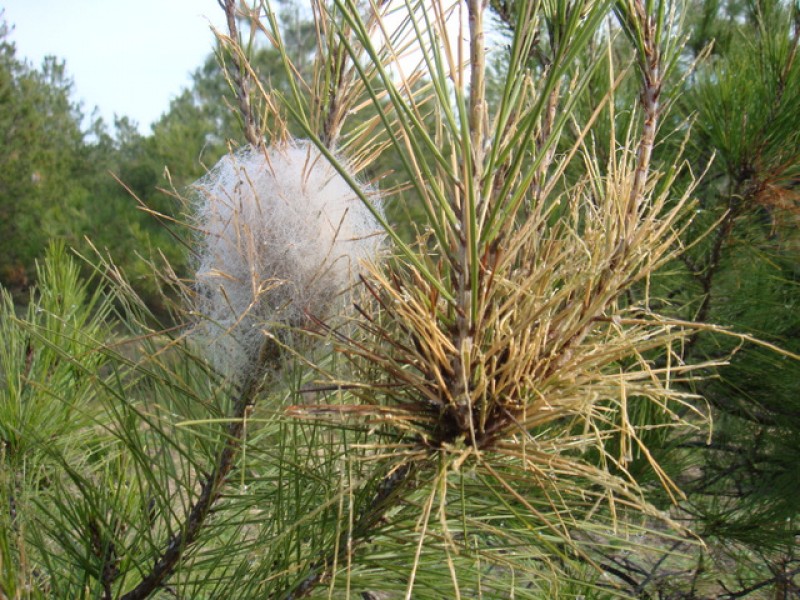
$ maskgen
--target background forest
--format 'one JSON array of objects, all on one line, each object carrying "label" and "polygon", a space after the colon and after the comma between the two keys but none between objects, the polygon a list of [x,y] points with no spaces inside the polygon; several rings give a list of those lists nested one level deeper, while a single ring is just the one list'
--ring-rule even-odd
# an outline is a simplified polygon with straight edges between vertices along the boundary
[{"label": "background forest", "polygon": [[[298,76],[316,77],[316,12],[280,2],[269,31],[282,33],[277,48],[258,37],[253,47],[221,43],[146,136],[123,116],[112,124],[90,120],[73,100],[68,66],[55,57],[36,67],[17,57],[10,23],[0,22],[0,285],[3,289],[0,346],[0,598],[234,597],[489,598],[800,598],[800,307],[800,3],[775,0],[690,0],[675,7],[681,23],[663,36],[682,41],[664,68],[661,129],[652,151],[653,169],[668,174],[671,199],[692,196],[692,216],[680,222],[674,254],[622,293],[620,303],[632,307],[642,298],[673,322],[714,324],[675,338],[676,350],[651,347],[644,352],[655,373],[669,363],[701,364],[700,377],[677,377],[675,384],[692,401],[662,412],[643,402],[624,409],[642,444],[626,449],[624,436],[602,434],[604,451],[586,450],[582,459],[635,480],[653,513],[615,538],[603,529],[613,510],[592,496],[570,516],[545,493],[532,509],[537,485],[520,495],[479,469],[470,477],[451,464],[434,477],[412,462],[395,463],[381,452],[407,442],[406,431],[386,433],[384,424],[291,419],[274,410],[256,411],[231,476],[236,481],[204,510],[224,515],[206,527],[196,508],[214,475],[223,442],[242,433],[225,428],[237,408],[229,390],[245,388],[179,345],[181,285],[197,269],[188,234],[176,227],[193,209],[186,190],[230,150],[248,143],[239,95],[245,55],[253,77],[290,97],[298,91],[286,68],[288,55]],[[603,23],[614,7],[624,25],[627,4],[652,12],[672,3],[599,3],[547,0],[527,58],[534,73],[550,73],[563,59],[563,94],[544,93],[565,116],[537,125],[547,163],[579,146],[603,166],[640,130],[641,77],[626,36],[581,35],[581,27]],[[493,105],[505,102],[510,57],[528,1],[492,0],[486,13],[495,47],[488,57],[486,96]],[[322,398],[327,388],[304,370],[306,360],[327,374],[351,358],[323,356],[301,344],[271,394],[287,407],[305,403],[311,389]],[[406,190],[388,198],[384,210],[399,243],[413,244],[426,213],[422,194]],[[378,155],[365,171],[390,187],[404,167],[392,152]],[[590,163],[565,161],[558,186],[574,186]],[[170,562],[150,589],[143,586],[154,558]],[[287,128],[301,138],[306,133],[300,113],[291,115]],[[357,114],[351,132],[377,121],[369,111]],[[537,515],[550,510],[559,518],[525,519],[521,505]],[[606,466],[606,455],[628,455],[625,464]],[[382,432],[380,452],[369,441],[376,428]],[[557,489],[566,505],[581,493]],[[667,513],[674,529],[651,521]],[[160,553],[165,538],[181,551]],[[554,209],[546,218],[555,221],[570,211]],[[711,418],[707,429],[689,406]],[[464,514],[496,515],[472,522]],[[455,436],[441,447],[466,443]],[[569,534],[554,532],[569,521]]]}]

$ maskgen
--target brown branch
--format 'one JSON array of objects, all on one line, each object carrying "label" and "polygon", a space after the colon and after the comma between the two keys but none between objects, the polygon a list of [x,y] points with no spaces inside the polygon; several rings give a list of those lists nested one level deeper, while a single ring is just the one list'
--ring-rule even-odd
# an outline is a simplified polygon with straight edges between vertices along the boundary
[{"label": "brown branch", "polygon": [[184,524],[177,533],[170,538],[161,554],[150,571],[133,590],[122,596],[122,600],[142,600],[148,596],[169,577],[184,554],[185,550],[195,542],[212,507],[219,498],[228,475],[232,468],[235,455],[240,445],[244,424],[245,413],[253,403],[257,394],[263,387],[263,377],[267,372],[268,366],[276,364],[280,356],[280,347],[276,341],[268,337],[262,345],[258,360],[254,365],[233,408],[231,420],[226,432],[226,438],[211,473],[202,480],[200,494],[186,517]]},{"label": "brown branch", "polygon": [[247,141],[252,145],[256,147],[263,145],[263,140],[259,132],[259,128],[250,102],[249,79],[248,72],[244,63],[245,59],[241,49],[236,21],[236,0],[218,0],[218,4],[224,11],[226,16],[231,48],[231,59],[234,67],[233,72],[230,76],[236,88],[238,106],[243,120],[244,134]]},{"label": "brown branch", "polygon": [[702,273],[698,278],[703,290],[703,299],[697,313],[695,320],[703,322],[707,319],[712,297],[711,292],[714,278],[721,264],[722,253],[725,243],[732,233],[734,223],[740,209],[732,201],[729,209],[724,219],[717,230],[712,247]]},{"label": "brown branch", "polygon": [[659,103],[662,87],[661,58],[656,38],[656,26],[652,18],[647,14],[642,0],[634,0],[633,7],[642,32],[643,47],[641,48],[640,67],[643,80],[640,99],[644,112],[644,123],[637,154],[637,165],[629,202],[629,217],[636,218],[642,200],[645,187],[649,173],[649,169],[657,130],[659,114]]},{"label": "brown branch", "polygon": [[118,567],[119,560],[113,541],[105,540],[101,533],[102,529],[94,519],[89,524],[90,540],[94,554],[101,559],[101,567],[99,575],[99,580],[103,589],[102,600],[112,600],[113,596],[113,583],[118,577],[120,573]]},{"label": "brown branch", "polygon": [[[723,250],[732,233],[735,222],[743,209],[744,203],[739,195],[734,191],[729,195],[727,213],[719,224],[714,236],[713,243],[704,261],[694,261],[686,257],[682,259],[689,270],[691,276],[695,278],[702,288],[702,298],[701,303],[694,317],[696,322],[705,322],[709,315],[713,298],[712,292],[715,279],[721,264]],[[683,357],[689,357],[695,348],[700,337],[698,331],[688,337],[684,346]]]},{"label": "brown branch", "polygon": [[[650,170],[650,166],[660,113],[659,99],[661,94],[663,77],[655,23],[647,13],[642,0],[633,0],[632,7],[633,13],[628,16],[642,30],[642,55],[639,62],[642,76],[642,90],[640,99],[644,112],[644,124],[638,146],[636,167],[627,209],[628,228],[620,240],[614,255],[611,259],[608,271],[613,272],[623,263],[630,249],[631,239],[644,197],[644,192]],[[558,351],[562,358],[551,363],[550,370],[560,369],[564,358],[568,356],[571,347],[581,343],[592,327],[591,319],[587,319],[584,326],[562,344]],[[548,99],[547,110],[537,144],[542,143],[552,132],[548,130],[552,127],[559,98],[557,88]],[[606,304],[618,296],[607,288],[610,279],[601,279],[591,294],[594,299],[606,295],[608,300]],[[540,168],[546,169],[553,156],[552,146]],[[629,281],[617,284],[616,289],[621,291],[629,287]]]},{"label": "brown branch", "polygon": [[615,576],[626,583],[631,589],[637,589],[639,585],[639,582],[624,571],[622,569],[607,563],[600,563],[600,566],[604,572],[608,573]]}]

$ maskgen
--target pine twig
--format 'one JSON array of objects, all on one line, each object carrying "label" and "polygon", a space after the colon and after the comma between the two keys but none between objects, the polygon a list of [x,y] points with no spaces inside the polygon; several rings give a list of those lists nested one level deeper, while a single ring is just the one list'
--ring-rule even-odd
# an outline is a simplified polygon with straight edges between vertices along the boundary
[{"label": "pine twig", "polygon": [[248,377],[234,406],[231,420],[226,432],[226,438],[211,473],[202,480],[200,494],[186,517],[184,524],[176,534],[171,537],[151,570],[134,589],[122,596],[122,600],[144,600],[168,578],[184,554],[186,549],[195,542],[206,521],[212,507],[220,497],[225,482],[233,466],[234,458],[241,443],[245,413],[253,404],[258,393],[263,387],[263,378],[268,370],[268,366],[276,363],[280,355],[280,347],[275,340],[268,338],[262,344],[257,361]]},{"label": "pine twig", "polygon": [[486,7],[486,0],[469,0],[467,4],[469,27],[470,51],[469,125],[474,156],[474,177],[476,182],[481,182],[482,172],[485,144],[486,101],[485,82],[486,57],[484,24],[483,20]]},{"label": "pine twig", "polygon": [[741,202],[735,202],[731,198],[728,211],[716,234],[704,268],[697,278],[702,286],[703,300],[695,318],[701,322],[706,322],[711,305],[713,282],[721,263],[723,249],[733,230],[734,223],[741,210]]},{"label": "pine twig", "polygon": [[250,96],[248,73],[242,61],[242,57],[236,18],[235,0],[218,0],[218,4],[225,12],[231,45],[231,58],[234,67],[231,78],[236,88],[237,101],[243,121],[244,133],[246,140],[255,147],[260,147],[263,143],[252,107]]},{"label": "pine twig", "polygon": [[102,566],[100,572],[100,580],[103,590],[102,600],[112,600],[113,596],[113,583],[118,577],[120,573],[118,567],[119,558],[117,554],[115,544],[111,541],[105,540],[101,532],[101,528],[94,519],[89,525],[91,545],[94,553],[102,562]]},{"label": "pine twig", "polygon": [[638,148],[636,173],[631,191],[629,207],[631,217],[635,218],[644,193],[646,182],[649,175],[649,170],[658,124],[660,109],[660,98],[663,80],[660,51],[656,37],[656,26],[652,17],[648,15],[642,0],[633,0],[633,18],[637,20],[642,33],[642,44],[640,62],[640,68],[642,76],[642,90],[640,99],[644,112],[644,124]]}]

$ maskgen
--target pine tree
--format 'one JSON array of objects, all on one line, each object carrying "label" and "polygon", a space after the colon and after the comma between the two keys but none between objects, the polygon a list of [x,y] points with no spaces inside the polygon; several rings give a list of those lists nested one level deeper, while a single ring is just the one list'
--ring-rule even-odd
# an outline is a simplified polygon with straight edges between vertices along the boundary
[{"label": "pine tree", "polygon": [[[342,0],[312,2],[313,51],[290,53],[280,18],[267,2],[247,9],[225,1],[228,30],[220,35],[220,54],[243,133],[241,144],[191,187],[192,218],[182,239],[198,257],[193,281],[161,272],[180,300],[171,308],[179,326],[162,327],[120,269],[103,254],[84,259],[95,271],[87,282],[61,246],[52,246],[24,315],[3,295],[0,402],[0,503],[0,594],[9,597],[465,598],[690,597],[792,589],[795,499],[792,495],[796,372],[796,233],[789,227],[796,174],[796,26],[785,6],[761,4],[751,15],[756,32],[736,31],[736,5],[720,20],[664,0],[507,2],[418,2],[381,6]],[[281,73],[272,87],[237,29],[245,23],[269,42]],[[714,543],[761,552],[765,560],[725,572]],[[708,32],[721,32],[730,45],[703,63]],[[491,13],[505,32],[494,50],[486,40]],[[736,51],[738,35],[751,40],[758,52]],[[752,484],[768,472],[773,483],[767,494]],[[753,377],[767,367],[776,376],[769,386]]]}]

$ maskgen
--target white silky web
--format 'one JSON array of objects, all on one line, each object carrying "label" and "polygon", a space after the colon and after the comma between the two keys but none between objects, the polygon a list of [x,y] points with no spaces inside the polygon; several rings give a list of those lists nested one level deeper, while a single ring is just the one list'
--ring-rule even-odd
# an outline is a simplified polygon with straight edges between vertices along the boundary
[{"label": "white silky web", "polygon": [[[325,319],[340,311],[345,302],[346,291],[352,286],[365,260],[375,260],[383,238],[381,227],[368,208],[319,150],[309,142],[296,141],[264,149],[249,146],[221,159],[207,175],[195,183],[201,256],[196,275],[196,309],[205,319],[198,329],[216,367],[232,376],[252,360],[259,347],[264,330],[276,324],[302,325],[309,314]],[[375,190],[365,189],[371,203],[380,210],[380,200]]]}]

